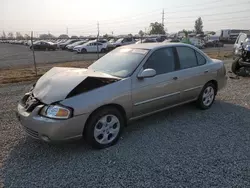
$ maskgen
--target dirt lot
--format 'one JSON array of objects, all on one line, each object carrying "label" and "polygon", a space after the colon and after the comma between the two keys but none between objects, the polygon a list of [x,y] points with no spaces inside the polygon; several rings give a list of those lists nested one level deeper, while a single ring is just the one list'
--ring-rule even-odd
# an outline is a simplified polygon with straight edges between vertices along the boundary
[{"label": "dirt lot", "polygon": [[[15,117],[16,103],[30,87],[31,83],[20,83],[5,85],[0,87],[0,139],[0,187],[87,187],[127,188],[132,187],[210,187],[250,187],[250,95],[249,78],[241,78],[239,79],[229,79],[227,86],[224,90],[220,91],[212,108],[206,111],[200,111],[191,104],[168,110],[132,123],[125,131],[117,145],[107,149],[98,151],[90,149],[83,141],[59,145],[52,145],[36,141],[26,137]],[[226,64],[228,71],[230,67],[230,60]]]},{"label": "dirt lot", "polygon": [[[28,47],[22,45],[6,44],[0,44],[0,69],[3,68],[11,68],[15,66],[16,66],[24,65],[33,66],[33,58],[32,53],[29,49]],[[83,61],[96,60],[97,58],[97,54],[77,54],[73,52],[58,50],[56,51],[37,51],[35,52],[36,56],[36,60],[38,64],[51,63],[67,62],[76,61]],[[220,48],[209,48],[203,50],[207,53],[224,52],[232,52],[232,45],[230,45],[226,44],[225,47],[218,49]]]}]

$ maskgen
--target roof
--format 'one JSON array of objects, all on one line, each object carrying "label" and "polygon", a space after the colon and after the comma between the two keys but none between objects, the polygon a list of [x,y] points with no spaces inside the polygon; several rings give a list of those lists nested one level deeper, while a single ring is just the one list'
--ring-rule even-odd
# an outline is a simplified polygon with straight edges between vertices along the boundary
[{"label": "roof", "polygon": [[180,46],[193,46],[191,45],[190,45],[182,43],[141,43],[139,44],[134,44],[123,46],[121,47],[126,48],[133,48],[148,49],[148,50],[157,49],[164,47]]}]

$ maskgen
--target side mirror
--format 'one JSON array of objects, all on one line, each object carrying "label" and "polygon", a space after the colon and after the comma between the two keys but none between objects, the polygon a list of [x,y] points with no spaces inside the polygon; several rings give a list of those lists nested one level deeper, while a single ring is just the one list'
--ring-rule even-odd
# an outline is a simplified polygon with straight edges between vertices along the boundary
[{"label": "side mirror", "polygon": [[154,69],[148,68],[149,69],[144,69],[137,77],[140,79],[146,78],[153,77],[156,75],[156,71]]}]

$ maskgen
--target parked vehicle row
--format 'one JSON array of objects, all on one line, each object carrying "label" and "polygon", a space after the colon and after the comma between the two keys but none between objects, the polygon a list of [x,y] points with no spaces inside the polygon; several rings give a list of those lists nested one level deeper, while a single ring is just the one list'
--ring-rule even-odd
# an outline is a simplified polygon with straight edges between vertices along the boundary
[{"label": "parked vehicle row", "polygon": [[[143,39],[135,39],[132,37],[125,37],[117,39],[114,38],[108,41],[107,39],[69,39],[65,39],[43,40],[39,40],[33,41],[34,50],[56,50],[58,49],[63,50],[67,50],[72,52],[81,53],[86,53],[91,52],[93,53],[100,52],[102,53],[110,51],[116,48],[121,46],[133,44],[148,43],[156,43],[165,42],[163,43],[181,42],[191,44],[201,49],[208,47],[223,47],[223,45],[216,36],[213,36],[202,39],[200,38],[192,37],[187,39],[177,39],[179,38],[166,39],[162,36],[160,37],[158,36],[156,37],[151,36]],[[1,42],[13,44],[21,44],[29,46],[30,49],[32,49],[32,45],[30,40],[6,40]]]}]

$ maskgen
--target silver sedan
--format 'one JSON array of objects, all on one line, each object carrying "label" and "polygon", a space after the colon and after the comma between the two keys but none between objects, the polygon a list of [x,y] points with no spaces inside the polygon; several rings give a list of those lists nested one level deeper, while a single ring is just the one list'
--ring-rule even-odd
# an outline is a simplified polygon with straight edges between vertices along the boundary
[{"label": "silver sedan", "polygon": [[210,58],[200,50],[190,45],[178,43],[163,44],[152,43],[150,44],[138,44],[120,47],[109,53],[98,60],[86,69],[74,68],[64,68],[54,67],[42,76],[24,96],[18,104],[18,110],[17,115],[24,129],[29,136],[48,142],[62,141],[83,138],[94,148],[103,148],[111,146],[117,142],[123,129],[128,122],[176,106],[195,101],[197,106],[202,109],[209,109],[213,103],[217,92],[226,85],[227,79],[225,67],[223,62],[219,60]]}]

